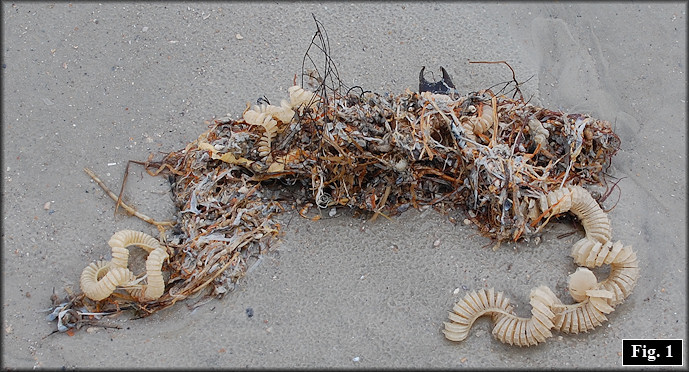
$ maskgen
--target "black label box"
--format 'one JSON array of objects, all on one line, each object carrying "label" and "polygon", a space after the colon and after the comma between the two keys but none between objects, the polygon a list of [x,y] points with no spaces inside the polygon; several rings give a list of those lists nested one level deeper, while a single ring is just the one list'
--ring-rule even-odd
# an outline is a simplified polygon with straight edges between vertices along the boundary
[{"label": "black label box", "polygon": [[622,365],[629,366],[683,366],[683,339],[623,339],[622,344]]}]

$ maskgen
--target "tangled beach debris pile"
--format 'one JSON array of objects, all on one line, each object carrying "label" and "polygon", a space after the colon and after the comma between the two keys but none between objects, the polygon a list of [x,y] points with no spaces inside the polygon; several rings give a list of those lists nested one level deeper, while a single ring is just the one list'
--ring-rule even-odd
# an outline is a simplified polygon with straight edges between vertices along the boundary
[{"label": "tangled beach debris pile", "polygon": [[[494,333],[500,341],[527,346],[544,340],[553,328],[574,333],[597,326],[611,310],[629,294],[639,274],[635,256],[628,247],[610,243],[609,222],[597,203],[582,186],[607,185],[604,173],[621,143],[609,123],[584,114],[566,113],[537,106],[524,99],[515,78],[497,92],[486,89],[459,95],[444,69],[442,82],[430,84],[420,75],[420,92],[406,91],[399,95],[371,93],[359,87],[347,88],[340,80],[329,54],[327,36],[317,20],[318,29],[304,58],[301,84],[288,88],[289,96],[277,106],[265,100],[246,108],[240,120],[220,119],[182,150],[170,152],[160,160],[140,162],[151,175],[168,175],[178,213],[174,229],[138,213],[139,217],[158,226],[165,245],[142,233],[118,232],[111,240],[113,260],[88,265],[81,279],[83,294],[74,296],[69,305],[85,307],[84,313],[112,313],[132,307],[144,316],[167,307],[207,288],[209,297],[223,296],[246,273],[251,261],[261,257],[274,244],[281,227],[273,217],[286,210],[285,201],[293,202],[305,217],[309,206],[321,209],[343,206],[370,213],[372,219],[396,215],[412,207],[431,206],[444,214],[462,209],[483,235],[498,241],[527,240],[537,235],[552,217],[571,211],[583,221],[587,236],[571,252],[578,264],[589,267],[612,264],[611,279],[601,282],[572,280],[572,293],[578,293],[577,305],[563,305],[547,287],[534,289],[531,299],[535,321],[515,320],[508,301],[500,293],[481,291],[468,295],[456,305],[444,332],[450,340],[464,340],[473,321],[480,315],[491,315],[498,324]],[[127,247],[136,244],[149,252],[145,274],[134,275],[127,267]],[[312,46],[325,58],[323,65],[314,63]],[[115,196],[92,173],[88,173],[116,200]],[[512,85],[514,93],[510,99],[505,90]]]}]

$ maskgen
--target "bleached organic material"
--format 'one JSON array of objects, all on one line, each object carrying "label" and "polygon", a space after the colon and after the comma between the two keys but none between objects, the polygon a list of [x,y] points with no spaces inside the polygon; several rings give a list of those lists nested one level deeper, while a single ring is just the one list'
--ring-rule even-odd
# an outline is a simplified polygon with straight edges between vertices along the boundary
[{"label": "bleached organic material", "polygon": [[[636,284],[639,277],[639,267],[636,255],[629,246],[625,246],[619,241],[614,243],[610,241],[611,234],[610,223],[606,215],[587,190],[578,186],[570,186],[548,193],[546,200],[551,216],[562,213],[571,212],[579,218],[586,231],[586,237],[574,244],[571,254],[577,264],[588,267],[579,267],[569,278],[568,289],[576,304],[564,305],[546,285],[535,288],[531,291],[532,318],[519,318],[512,314],[509,303],[500,292],[480,290],[466,295],[461,301],[457,302],[449,316],[451,322],[445,322],[444,334],[449,340],[460,341],[465,340],[473,323],[479,316],[490,315],[494,323],[493,336],[502,342],[520,346],[529,346],[537,344],[552,336],[551,329],[566,333],[588,332],[607,320],[606,315],[614,311],[614,306],[624,301]],[[588,269],[597,267],[608,263],[611,267],[609,277],[599,283],[593,272]]]},{"label": "bleached organic material", "polygon": [[110,262],[101,260],[90,264],[83,270],[80,279],[80,285],[82,290],[87,297],[95,301],[99,301],[104,299],[111,295],[115,289],[119,286],[125,285],[134,280],[134,276],[132,272],[126,268],[116,267],[112,266]]},{"label": "bleached organic material", "polygon": [[115,233],[110,239],[108,243],[112,250],[112,264],[119,267],[127,268],[128,266],[129,251],[127,247],[134,245],[138,246],[150,253],[155,249],[163,249],[158,241],[158,240],[149,235],[142,232],[131,230],[122,230]]},{"label": "bleached organic material", "polygon": [[460,301],[455,304],[453,311],[449,313],[450,322],[445,322],[444,334],[450,341],[463,341],[468,335],[471,327],[475,320],[484,315],[490,315],[495,325],[492,332],[496,339],[512,345],[525,346],[537,345],[553,335],[549,329],[553,328],[555,315],[551,309],[559,301],[549,288],[544,285],[531,290],[530,300],[532,317],[524,318],[514,315],[508,299],[500,292],[495,293],[494,289],[474,291],[468,294]]},{"label": "bleached organic material", "polygon": [[554,326],[553,320],[556,316],[553,310],[553,306],[559,301],[553,292],[546,286],[540,286],[531,290],[530,301],[532,317],[528,318],[524,318],[518,317],[512,314],[498,314],[492,333],[501,342],[519,346],[531,346],[543,342],[548,338],[552,336],[550,329]]},{"label": "bleached organic material", "polygon": [[297,108],[302,105],[305,107],[311,107],[315,106],[318,102],[318,96],[314,93],[304,89],[297,85],[288,88],[290,99],[290,103],[293,108]]},{"label": "bleached organic material", "polygon": [[511,314],[512,308],[508,300],[501,291],[496,293],[492,288],[487,290],[483,289],[469,293],[461,300],[454,305],[453,310],[449,313],[450,323],[444,322],[445,328],[443,332],[448,339],[454,341],[461,341],[467,338],[469,331],[475,320],[484,315],[491,315],[494,321],[498,314]]},{"label": "bleached organic material", "polygon": [[295,118],[295,109],[303,110],[304,107],[311,107],[317,104],[316,95],[296,85],[289,88],[290,102],[282,99],[281,106],[267,105],[254,106],[253,108],[244,112],[243,117],[244,121],[249,124],[261,126],[266,130],[257,144],[258,153],[262,160],[272,164],[273,159],[271,155],[272,143],[278,132],[279,123],[288,124]]},{"label": "bleached organic material", "polygon": [[149,253],[146,262],[146,268],[147,284],[134,286],[135,287],[127,288],[133,297],[142,299],[144,301],[148,301],[158,299],[164,292],[165,284],[161,269],[164,260],[168,258],[168,254],[162,249],[156,249]]},{"label": "bleached organic material", "polygon": [[[168,254],[158,240],[145,233],[131,230],[122,230],[115,233],[108,242],[112,249],[112,261],[99,261],[88,265],[82,273],[80,281],[82,290],[87,297],[95,301],[100,301],[110,296],[118,286],[124,288],[141,301],[148,301],[157,299],[164,293],[165,283],[162,274],[162,265],[164,260],[168,258]],[[128,267],[129,252],[127,246],[137,245],[149,253],[146,262],[146,284],[139,284],[140,279],[138,280]]]}]

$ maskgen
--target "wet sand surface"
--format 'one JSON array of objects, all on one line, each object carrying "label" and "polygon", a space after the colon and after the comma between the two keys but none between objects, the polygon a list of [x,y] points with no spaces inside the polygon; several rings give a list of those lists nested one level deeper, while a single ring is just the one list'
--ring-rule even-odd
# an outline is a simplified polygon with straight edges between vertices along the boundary
[{"label": "wet sand surface", "polygon": [[[3,3],[3,366],[7,368],[185,367],[598,368],[620,368],[622,338],[686,338],[686,4],[616,3],[611,4],[347,3],[194,3]],[[113,216],[114,204],[81,169],[89,166],[110,188],[119,189],[127,161],[179,150],[207,129],[205,122],[228,115],[238,119],[247,104],[264,95],[274,102],[286,97],[315,29],[311,12],[325,25],[341,80],[376,92],[400,92],[418,87],[418,72],[423,65],[437,74],[444,65],[461,92],[475,91],[512,78],[506,66],[468,64],[470,60],[507,60],[515,70],[523,88],[533,103],[553,109],[585,113],[612,122],[623,143],[609,173],[622,179],[620,200],[609,214],[614,238],[636,248],[642,274],[634,293],[609,316],[609,322],[586,334],[557,334],[542,345],[524,349],[495,341],[488,318],[477,321],[467,340],[454,344],[440,333],[448,311],[469,290],[494,287],[512,300],[519,315],[529,317],[528,290],[544,283],[565,300],[567,276],[576,269],[568,250],[583,232],[561,239],[556,237],[574,226],[551,224],[540,242],[503,244],[497,251],[472,226],[456,225],[433,210],[411,210],[391,220],[380,218],[372,223],[339,208],[337,216],[312,223],[291,212],[283,216],[285,231],[280,243],[228,295],[193,309],[193,299],[139,320],[115,320],[123,329],[82,329],[73,336],[52,333],[56,323],[44,320],[53,286],[63,296],[65,286],[77,291],[80,272],[90,261],[109,257],[108,239],[116,230],[131,229],[157,234],[153,227],[133,217]],[[127,201],[154,218],[164,220],[175,216],[167,181],[134,167],[126,186]],[[616,191],[603,205],[610,208],[618,197]]]}]

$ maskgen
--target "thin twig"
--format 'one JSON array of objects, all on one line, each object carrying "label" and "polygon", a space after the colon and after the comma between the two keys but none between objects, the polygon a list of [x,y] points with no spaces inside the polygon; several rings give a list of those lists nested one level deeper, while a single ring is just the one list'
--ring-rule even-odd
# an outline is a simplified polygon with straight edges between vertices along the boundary
[{"label": "thin twig", "polygon": [[[156,226],[171,226],[175,224],[175,221],[166,221],[160,222],[153,219],[137,211],[123,202],[120,202],[121,206],[128,212],[144,221]],[[118,202],[118,196],[111,191],[90,169],[84,167],[84,171],[100,186],[113,201]]]},{"label": "thin twig", "polygon": [[519,93],[521,101],[525,101],[522,93],[520,89],[519,88],[519,83],[516,79],[516,74],[513,68],[505,61],[469,61],[469,63],[474,63],[495,64],[505,64],[511,70],[512,74],[512,79],[514,82],[516,87],[515,88],[515,93]]}]

